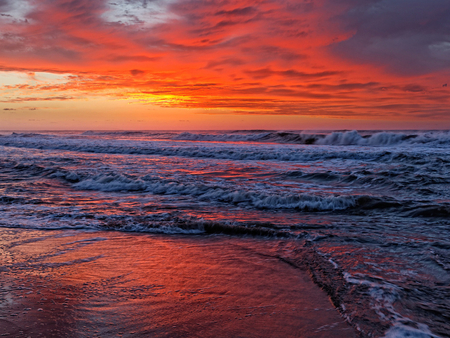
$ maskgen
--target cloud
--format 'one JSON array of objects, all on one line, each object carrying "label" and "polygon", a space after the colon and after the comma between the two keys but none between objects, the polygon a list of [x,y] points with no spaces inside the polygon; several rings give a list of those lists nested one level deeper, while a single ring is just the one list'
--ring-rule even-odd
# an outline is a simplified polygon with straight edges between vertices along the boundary
[{"label": "cloud", "polygon": [[252,70],[248,70],[244,73],[250,74],[254,79],[263,79],[272,76],[276,75],[290,78],[309,79],[314,79],[328,77],[341,73],[337,71],[327,71],[312,73],[308,73],[295,70],[291,69],[280,71],[273,70],[269,68],[262,68],[264,69]]},{"label": "cloud", "polygon": [[[346,83],[330,85],[331,84],[323,84],[315,83],[305,86],[310,89],[314,89],[324,91],[338,92],[343,91],[348,91],[373,90],[383,90],[380,87],[380,83],[376,82],[370,82],[366,83]],[[300,87],[305,87],[304,85],[300,85]]]},{"label": "cloud", "polygon": [[144,71],[137,69],[132,69],[134,70],[130,70],[130,72],[133,76],[137,76],[145,74],[145,71]]},{"label": "cloud", "polygon": [[145,62],[149,62],[154,61],[159,59],[159,57],[151,57],[144,55],[116,55],[112,56],[107,56],[106,60],[114,63],[117,62],[121,63],[122,62],[140,62],[138,63]]},{"label": "cloud", "polygon": [[403,90],[408,92],[412,92],[416,93],[425,91],[425,88],[423,86],[415,84],[411,84],[404,86]]},{"label": "cloud", "polygon": [[[166,107],[204,108],[214,112],[234,111],[244,114],[293,114],[350,117],[385,116],[423,116],[435,113],[439,117],[450,103],[447,88],[443,87],[450,75],[450,2],[442,0],[304,0],[230,0],[222,1],[200,0],[160,0],[74,1],[60,0],[26,1],[0,0],[0,46],[0,72],[36,73],[35,77],[24,75],[20,83],[3,82],[0,91],[4,103],[55,100],[63,101],[102,96],[131,100],[144,104],[155,104]],[[39,72],[59,74],[64,80],[40,79]]]},{"label": "cloud", "polygon": [[[9,99],[6,99],[0,100],[1,103],[17,103],[35,101],[60,101],[73,100],[74,98],[75,97],[57,96],[52,96],[50,97],[21,97]],[[13,110],[15,109],[10,109],[6,108],[5,110]]]},{"label": "cloud", "polygon": [[299,61],[308,57],[306,54],[300,53],[298,51],[283,47],[270,45],[258,45],[260,46],[243,47],[241,50],[244,55],[252,55],[255,60],[260,63],[265,63],[278,60],[281,64],[285,64],[287,62],[291,62],[292,65]]},{"label": "cloud", "polygon": [[446,0],[367,0],[363,1],[341,0],[349,7],[346,11],[334,18],[346,31],[351,32],[351,37],[330,46],[332,52],[340,56],[357,62],[375,64],[386,68],[391,72],[406,75],[418,75],[448,69],[450,65],[450,2]]},{"label": "cloud", "polygon": [[222,10],[215,13],[215,15],[224,16],[247,16],[253,14],[257,12],[257,9],[251,6],[246,6],[248,7],[237,8],[230,10]]},{"label": "cloud", "polygon": [[235,66],[239,66],[245,64],[245,63],[242,59],[230,57],[231,58],[223,58],[219,60],[212,60],[207,62],[206,68],[214,68],[218,66],[228,65]]}]

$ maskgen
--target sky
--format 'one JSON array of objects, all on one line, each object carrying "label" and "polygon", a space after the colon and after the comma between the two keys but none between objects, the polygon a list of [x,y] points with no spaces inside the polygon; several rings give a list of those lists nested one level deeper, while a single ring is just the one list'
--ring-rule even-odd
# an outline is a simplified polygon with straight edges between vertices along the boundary
[{"label": "sky", "polygon": [[0,0],[0,130],[105,129],[377,129],[450,129],[450,0],[142,0]]}]

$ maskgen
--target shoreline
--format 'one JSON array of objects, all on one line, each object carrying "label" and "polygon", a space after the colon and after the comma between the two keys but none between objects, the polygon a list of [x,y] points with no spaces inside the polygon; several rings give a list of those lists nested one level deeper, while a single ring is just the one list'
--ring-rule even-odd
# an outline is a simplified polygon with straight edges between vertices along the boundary
[{"label": "shoreline", "polygon": [[0,329],[12,337],[214,337],[356,337],[354,330],[340,315],[323,291],[313,283],[307,273],[270,255],[272,242],[246,238],[232,238],[225,236],[171,236],[115,232],[55,231],[0,228],[0,244],[2,269],[0,273]]}]

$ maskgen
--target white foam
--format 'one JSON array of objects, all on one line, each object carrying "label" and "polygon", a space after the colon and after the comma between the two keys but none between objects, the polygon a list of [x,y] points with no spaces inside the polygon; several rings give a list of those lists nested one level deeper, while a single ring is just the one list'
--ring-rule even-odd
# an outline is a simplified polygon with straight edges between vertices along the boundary
[{"label": "white foam", "polygon": [[339,265],[330,258],[329,261],[331,263],[332,263],[335,269],[338,269]]},{"label": "white foam", "polygon": [[[142,191],[147,189],[147,188],[144,182],[140,180],[133,180],[129,178],[125,177],[121,175],[99,175],[92,178],[88,178],[79,182],[79,183],[74,184],[74,187],[81,189],[88,190],[94,190],[111,192],[120,191]],[[75,174],[71,173],[67,177],[79,177]]]},{"label": "white foam", "polygon": [[427,325],[423,324],[417,324],[417,328],[415,328],[401,324],[396,324],[388,330],[383,338],[439,338],[441,337],[431,333]]},{"label": "white foam", "polygon": [[349,272],[344,272],[344,277],[346,281],[352,284],[357,284],[369,286],[369,294],[372,299],[371,305],[382,321],[387,321],[392,323],[392,327],[388,330],[383,338],[440,338],[439,336],[432,334],[426,324],[418,323],[402,315],[395,310],[394,306],[394,302],[398,299],[401,288],[398,286],[383,280],[379,277],[376,278],[381,281],[375,282],[366,280],[363,276],[352,276]]},{"label": "white foam", "polygon": [[324,138],[317,141],[317,144],[326,145],[349,145],[372,146],[389,146],[398,144],[404,141],[407,142],[408,139],[406,134],[402,133],[394,133],[382,132],[371,135],[364,137],[356,131],[350,131],[348,132],[334,132],[328,135]]}]

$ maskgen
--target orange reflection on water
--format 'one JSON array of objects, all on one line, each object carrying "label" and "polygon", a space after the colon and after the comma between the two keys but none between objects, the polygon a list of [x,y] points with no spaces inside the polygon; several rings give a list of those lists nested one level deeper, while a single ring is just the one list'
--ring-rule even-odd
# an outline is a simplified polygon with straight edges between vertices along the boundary
[{"label": "orange reflection on water", "polygon": [[[223,336],[268,337],[351,337],[353,333],[335,311],[322,291],[313,284],[305,273],[267,254],[270,250],[270,242],[239,238],[217,237],[176,237],[123,234],[114,232],[72,233],[53,232],[48,238],[42,238],[46,232],[14,230],[9,232],[16,238],[35,237],[38,241],[25,241],[11,249],[16,261],[22,260],[21,264],[28,265],[27,275],[19,272],[13,276],[17,282],[22,279],[34,293],[25,298],[16,298],[17,307],[27,307],[32,310],[14,318],[19,328],[30,318],[45,325],[31,328],[45,334],[47,317],[52,319],[52,332],[65,328],[65,333],[80,336],[110,336],[120,334],[141,336],[172,337],[192,336],[207,337]],[[333,323],[340,323],[330,327],[323,326]],[[36,307],[43,309],[37,313]]]}]

